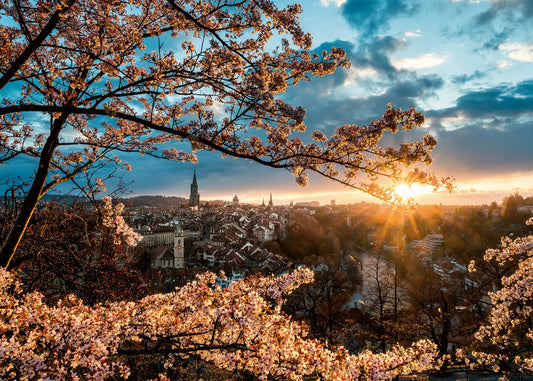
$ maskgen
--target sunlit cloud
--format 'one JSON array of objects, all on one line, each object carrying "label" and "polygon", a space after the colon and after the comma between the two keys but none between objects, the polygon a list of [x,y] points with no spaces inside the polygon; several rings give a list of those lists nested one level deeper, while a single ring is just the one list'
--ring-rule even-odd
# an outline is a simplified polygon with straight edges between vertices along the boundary
[{"label": "sunlit cloud", "polygon": [[478,192],[491,193],[504,190],[508,192],[520,190],[524,192],[529,192],[533,191],[533,171],[526,172],[522,172],[494,175],[496,176],[488,176],[480,179],[462,180],[458,187],[461,189],[469,189],[474,188]]},{"label": "sunlit cloud", "polygon": [[455,116],[442,118],[441,123],[445,130],[450,131],[456,130],[464,127],[464,126],[468,119],[466,116],[459,113],[459,114]]},{"label": "sunlit cloud", "polygon": [[503,61],[498,61],[497,64],[498,69],[506,69],[514,65],[508,61],[502,60]]},{"label": "sunlit cloud", "polygon": [[343,84],[345,87],[357,84],[360,79],[370,78],[378,75],[378,73],[375,69],[370,67],[366,68],[362,68],[351,66],[347,71],[348,74]]},{"label": "sunlit cloud", "polygon": [[513,193],[518,192],[525,196],[531,195],[533,191],[533,186],[527,186],[527,184],[533,184],[533,172],[527,172],[511,173],[503,175],[498,175],[469,180],[459,179],[455,182],[456,189],[453,193],[443,190],[433,193],[425,193],[416,197],[414,201],[419,204],[438,204],[463,205],[488,204],[494,201],[501,202],[503,198]]},{"label": "sunlit cloud", "polygon": [[395,68],[399,70],[404,69],[409,69],[413,70],[422,69],[438,66],[446,61],[446,57],[437,55],[436,53],[428,53],[421,56],[412,58],[406,58],[396,59],[392,60],[392,64]]},{"label": "sunlit cloud", "polygon": [[320,2],[323,6],[327,7],[333,4],[334,5],[338,7],[342,6],[347,0],[320,0]]},{"label": "sunlit cloud", "polygon": [[422,37],[422,33],[421,30],[420,30],[413,31],[408,31],[404,33],[405,36],[410,37]]},{"label": "sunlit cloud", "polygon": [[507,56],[511,59],[521,62],[533,62],[533,43],[529,44],[523,43],[507,43],[499,45],[499,49],[505,51]]}]

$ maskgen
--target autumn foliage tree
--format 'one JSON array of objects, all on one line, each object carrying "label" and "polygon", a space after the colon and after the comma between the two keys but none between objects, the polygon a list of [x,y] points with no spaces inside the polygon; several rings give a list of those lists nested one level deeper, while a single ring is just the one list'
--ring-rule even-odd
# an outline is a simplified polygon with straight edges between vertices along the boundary
[{"label": "autumn foliage tree", "polygon": [[[344,125],[329,138],[319,131],[312,132],[313,143],[304,144],[296,134],[305,131],[304,108],[283,102],[279,97],[288,87],[350,65],[343,50],[336,48],[316,54],[311,51],[312,37],[301,29],[298,19],[302,7],[294,4],[281,10],[270,0],[216,1],[168,0],[14,0],[0,2],[0,88],[3,92],[0,107],[0,163],[7,165],[16,156],[26,156],[35,160],[35,173],[19,213],[3,243],[0,253],[0,265],[7,266],[13,256],[38,202],[52,188],[91,170],[93,164],[105,162],[130,169],[116,154],[130,152],[179,161],[197,161],[195,151],[208,150],[292,171],[300,185],[307,184],[307,172],[317,172],[325,177],[389,200],[394,199],[391,191],[377,185],[375,180],[380,177],[398,178],[402,167],[418,162],[429,163],[436,140],[430,136],[398,148],[378,147],[384,131],[394,132],[421,126],[425,118],[413,109],[404,111],[388,106],[383,117],[366,126]],[[435,177],[415,169],[406,175],[410,181],[439,182]]]}]

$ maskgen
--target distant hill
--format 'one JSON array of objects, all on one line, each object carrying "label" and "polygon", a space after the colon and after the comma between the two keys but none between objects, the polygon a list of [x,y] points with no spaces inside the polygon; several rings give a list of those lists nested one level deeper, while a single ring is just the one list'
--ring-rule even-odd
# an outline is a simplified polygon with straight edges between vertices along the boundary
[{"label": "distant hill", "polygon": [[[40,199],[40,204],[47,203],[53,201],[60,204],[70,205],[75,202],[82,202],[87,201],[85,197],[69,195],[53,194],[47,194]],[[3,194],[0,198],[1,203],[5,202],[6,197]],[[22,198],[17,201],[22,202]]]},{"label": "distant hill", "polygon": [[[154,195],[147,195],[145,196],[139,196],[123,198],[119,198],[120,201],[126,205],[136,207],[144,206],[151,207],[176,208],[184,204],[188,204],[189,200],[182,197]],[[86,198],[81,196],[53,194],[51,195],[46,195],[41,199],[40,203],[45,203],[53,201],[60,204],[69,205],[73,204],[75,202],[85,202]],[[0,198],[0,203],[5,202],[5,196],[1,195]],[[18,200],[22,202],[22,199]]]},{"label": "distant hill", "polygon": [[175,208],[179,207],[183,204],[188,204],[189,200],[185,198],[174,196],[149,195],[145,196],[138,196],[125,198],[120,200],[126,205],[130,205],[136,207],[143,206],[152,207]]}]

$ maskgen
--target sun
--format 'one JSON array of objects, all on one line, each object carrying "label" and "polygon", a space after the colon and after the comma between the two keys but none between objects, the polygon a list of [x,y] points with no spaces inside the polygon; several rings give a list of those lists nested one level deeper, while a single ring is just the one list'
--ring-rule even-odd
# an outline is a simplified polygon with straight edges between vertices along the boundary
[{"label": "sun", "polygon": [[395,186],[395,193],[403,199],[408,200],[406,199],[411,199],[420,194],[423,192],[421,188],[421,187],[412,184],[400,183]]}]

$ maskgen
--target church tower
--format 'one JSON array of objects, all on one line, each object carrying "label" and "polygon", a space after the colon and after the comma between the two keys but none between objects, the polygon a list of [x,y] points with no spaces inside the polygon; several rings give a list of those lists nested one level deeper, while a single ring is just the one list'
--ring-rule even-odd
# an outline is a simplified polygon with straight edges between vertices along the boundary
[{"label": "church tower", "polygon": [[194,169],[194,173],[193,180],[190,187],[190,194],[189,205],[195,207],[199,207],[200,203],[200,196],[198,192],[198,187],[196,179],[196,174]]},{"label": "church tower", "polygon": [[174,261],[174,268],[185,268],[184,245],[184,235],[181,223],[181,220],[178,219],[178,225],[177,223],[174,239],[173,251]]},{"label": "church tower", "polygon": [[270,193],[269,208],[272,208],[273,206],[272,193]]}]

